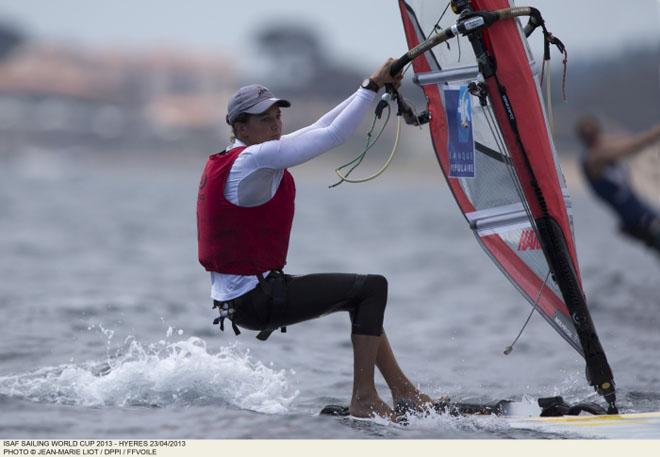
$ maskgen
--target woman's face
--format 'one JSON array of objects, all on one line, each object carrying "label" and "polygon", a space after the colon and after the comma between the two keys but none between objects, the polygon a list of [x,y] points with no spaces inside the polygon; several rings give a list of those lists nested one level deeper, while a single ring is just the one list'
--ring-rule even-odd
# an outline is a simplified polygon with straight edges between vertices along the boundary
[{"label": "woman's face", "polygon": [[276,103],[263,113],[250,116],[246,123],[237,123],[237,137],[243,141],[248,146],[261,143],[268,141],[281,139],[283,125],[280,108]]}]

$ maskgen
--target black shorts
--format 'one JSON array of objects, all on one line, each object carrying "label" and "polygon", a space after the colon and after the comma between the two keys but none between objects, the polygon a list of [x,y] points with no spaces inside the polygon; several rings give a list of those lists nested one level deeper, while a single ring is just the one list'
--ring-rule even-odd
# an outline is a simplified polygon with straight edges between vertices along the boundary
[{"label": "black shorts", "polygon": [[273,283],[278,280],[276,274],[270,274],[255,289],[232,301],[234,312],[230,318],[234,324],[249,330],[266,330],[294,324],[339,311],[348,311],[351,321],[353,334],[378,336],[382,334],[384,314],[387,298],[387,281],[382,275],[365,275],[334,273],[326,273],[297,276],[283,274],[284,288],[284,304],[274,305],[272,295]]}]

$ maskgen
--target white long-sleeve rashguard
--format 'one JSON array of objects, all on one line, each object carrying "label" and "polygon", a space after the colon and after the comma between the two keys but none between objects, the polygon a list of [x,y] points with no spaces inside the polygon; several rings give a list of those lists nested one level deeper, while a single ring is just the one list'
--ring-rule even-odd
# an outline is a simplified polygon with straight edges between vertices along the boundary
[{"label": "white long-sleeve rashguard", "polygon": [[[247,147],[234,162],[227,179],[224,190],[224,195],[227,200],[239,206],[250,207],[258,206],[267,202],[275,195],[280,184],[285,169],[304,163],[346,142],[354,132],[375,98],[376,92],[361,88],[313,124],[283,136],[278,140],[269,141]],[[256,276],[234,275],[211,272],[211,296],[214,300],[225,301],[238,297],[252,290],[258,283]],[[241,141],[236,140],[228,149],[245,145]]]}]

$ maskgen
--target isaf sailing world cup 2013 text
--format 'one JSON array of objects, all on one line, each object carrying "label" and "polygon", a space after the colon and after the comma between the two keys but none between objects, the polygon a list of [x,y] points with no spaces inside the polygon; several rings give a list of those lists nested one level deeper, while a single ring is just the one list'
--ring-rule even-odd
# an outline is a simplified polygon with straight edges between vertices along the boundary
[{"label": "isaf sailing world cup 2013 text", "polygon": [[185,447],[185,441],[153,440],[121,440],[117,441],[109,440],[3,440],[3,450],[2,455],[23,455],[36,456],[59,455],[87,455],[110,456],[114,455],[129,456],[156,456],[158,447]]}]

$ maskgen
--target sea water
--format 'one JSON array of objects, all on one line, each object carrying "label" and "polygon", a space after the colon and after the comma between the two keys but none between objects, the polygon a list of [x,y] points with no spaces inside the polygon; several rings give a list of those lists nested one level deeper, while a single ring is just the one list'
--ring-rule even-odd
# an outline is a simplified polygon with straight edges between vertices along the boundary
[{"label": "sea water", "polygon": [[[344,313],[289,327],[287,334],[275,332],[267,342],[259,342],[249,330],[236,337],[229,326],[223,334],[213,325],[208,276],[196,261],[195,198],[203,157],[158,161],[29,150],[0,159],[0,305],[4,316],[0,339],[0,436],[16,438],[446,438],[517,438],[570,437],[574,435],[513,426],[498,417],[458,418],[442,415],[409,418],[407,426],[317,416],[320,409],[328,403],[348,404],[352,385],[352,355],[348,316]],[[511,355],[502,354],[526,319],[530,307],[482,253],[451,196],[432,156],[418,168],[395,165],[378,180],[365,185],[327,188],[333,182],[332,165],[293,169],[298,183],[297,209],[287,271],[293,274],[312,272],[384,273],[390,283],[385,328],[404,371],[429,395],[482,400],[512,399],[531,409],[538,396],[562,395],[569,401],[600,401],[584,379],[584,361],[538,316],[534,316]],[[607,211],[579,188],[573,192],[578,255],[592,314],[614,372],[622,411],[660,410],[660,316],[659,258],[642,247],[617,236],[615,222]],[[383,399],[391,401],[382,377],[376,382]]]}]

